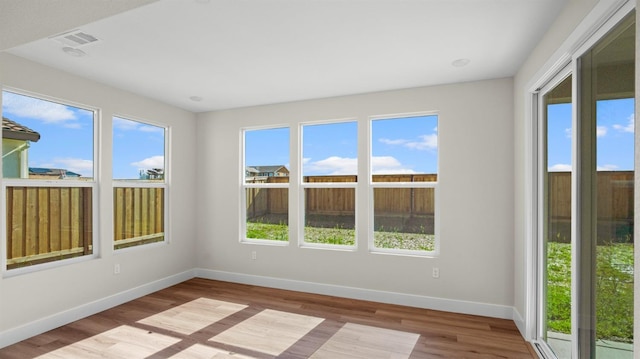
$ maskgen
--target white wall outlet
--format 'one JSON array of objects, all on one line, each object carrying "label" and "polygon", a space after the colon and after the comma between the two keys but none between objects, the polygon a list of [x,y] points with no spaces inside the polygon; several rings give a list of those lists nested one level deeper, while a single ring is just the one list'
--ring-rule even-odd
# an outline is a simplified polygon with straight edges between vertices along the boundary
[{"label": "white wall outlet", "polygon": [[432,272],[432,277],[435,278],[439,278],[440,272],[439,273],[439,268],[437,267],[433,267]]},{"label": "white wall outlet", "polygon": [[256,251],[252,251],[251,254],[251,258],[252,260],[256,260],[257,258],[257,253]]},{"label": "white wall outlet", "polygon": [[114,264],[114,274],[120,274],[121,271],[120,264]]}]

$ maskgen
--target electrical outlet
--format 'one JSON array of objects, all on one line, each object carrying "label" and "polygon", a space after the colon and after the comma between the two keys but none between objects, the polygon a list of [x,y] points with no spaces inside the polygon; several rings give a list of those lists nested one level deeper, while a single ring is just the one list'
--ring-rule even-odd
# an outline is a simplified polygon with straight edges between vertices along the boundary
[{"label": "electrical outlet", "polygon": [[439,268],[437,267],[433,267],[432,272],[433,279],[434,278],[439,278]]},{"label": "electrical outlet", "polygon": [[120,274],[121,271],[120,264],[114,264],[114,274]]},{"label": "electrical outlet", "polygon": [[252,260],[256,260],[257,258],[257,253],[256,251],[252,251],[251,254],[251,258]]}]

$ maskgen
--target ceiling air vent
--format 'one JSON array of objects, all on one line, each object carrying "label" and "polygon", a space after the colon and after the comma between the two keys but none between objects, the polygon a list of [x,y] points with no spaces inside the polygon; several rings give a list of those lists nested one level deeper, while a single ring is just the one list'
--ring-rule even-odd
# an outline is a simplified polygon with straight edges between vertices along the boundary
[{"label": "ceiling air vent", "polygon": [[75,30],[50,38],[61,43],[64,45],[69,46],[76,48],[97,42],[98,40],[97,38],[91,35],[84,32],[77,30]]}]

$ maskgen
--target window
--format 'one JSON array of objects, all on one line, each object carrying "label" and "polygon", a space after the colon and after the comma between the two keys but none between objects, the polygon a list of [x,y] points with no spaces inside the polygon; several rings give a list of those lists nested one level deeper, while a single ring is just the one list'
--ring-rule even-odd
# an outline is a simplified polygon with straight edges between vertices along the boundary
[{"label": "window", "polygon": [[289,237],[288,214],[289,166],[289,128],[272,128],[268,129],[248,129],[243,131],[244,142],[243,179],[242,203],[246,204],[243,212],[242,229],[243,234],[241,240],[269,243],[288,243]]},{"label": "window", "polygon": [[304,218],[303,240],[305,244],[310,244],[316,246],[355,246],[356,242],[355,216],[357,172],[357,121],[346,122],[302,125],[302,187],[304,194],[301,198]]},{"label": "window", "polygon": [[7,270],[93,254],[93,217],[96,186],[95,175],[95,126],[97,110],[42,99],[9,91],[3,91],[3,115],[2,162],[3,166],[2,197],[4,213],[3,233],[5,253],[4,263]]},{"label": "window", "polygon": [[165,241],[165,215],[167,183],[166,178],[166,160],[165,156],[166,142],[166,128],[129,119],[113,117],[113,126],[114,228],[114,248],[119,249],[157,242]]},{"label": "window", "polygon": [[372,119],[371,124],[371,193],[373,204],[372,218],[373,224],[370,235],[370,246],[374,251],[414,254],[424,254],[437,252],[437,197],[438,171],[438,117],[434,115]]}]

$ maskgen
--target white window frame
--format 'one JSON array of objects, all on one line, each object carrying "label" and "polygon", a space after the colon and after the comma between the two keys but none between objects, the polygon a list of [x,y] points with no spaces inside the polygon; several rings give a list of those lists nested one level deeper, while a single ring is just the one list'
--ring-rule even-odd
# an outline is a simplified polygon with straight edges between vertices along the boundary
[{"label": "white window frame", "polygon": [[[265,239],[249,238],[246,237],[247,227],[247,219],[246,202],[247,204],[246,190],[252,188],[275,189],[279,188],[283,189],[287,189],[287,196],[291,196],[290,188],[291,178],[290,174],[288,183],[246,183],[246,170],[247,166],[246,159],[246,132],[251,131],[278,129],[283,129],[285,128],[289,130],[289,148],[291,141],[291,126],[287,124],[277,125],[241,128],[240,133],[241,140],[240,163],[241,163],[240,174],[240,204],[239,208],[240,212],[240,225],[239,242],[246,244],[255,244],[275,246],[288,246],[291,242],[291,226],[290,222],[291,216],[290,208],[287,209],[289,221],[288,228],[289,237],[287,241],[282,241]],[[288,207],[291,202],[289,199]]]},{"label": "white window frame", "polygon": [[[367,162],[367,169],[369,204],[369,223],[371,224],[368,229],[368,248],[371,253],[409,256],[426,257],[430,258],[439,256],[440,252],[440,206],[439,193],[440,169],[440,116],[438,111],[427,111],[423,112],[370,116],[368,121],[367,132],[368,151]],[[389,120],[419,117],[436,116],[438,123],[438,141],[437,164],[436,172],[438,180],[434,182],[373,182],[373,172],[372,163],[373,147],[372,134],[373,122],[377,120]],[[375,207],[374,198],[374,190],[377,188],[432,188],[434,192],[434,251],[428,251],[388,248],[381,248],[375,247],[374,232]]]},{"label": "white window frame", "polygon": [[[147,180],[140,180],[124,179],[120,180],[112,179],[112,183],[111,200],[113,204],[113,208],[115,208],[115,203],[114,192],[115,188],[163,188],[164,192],[163,199],[163,214],[164,240],[145,244],[139,244],[134,246],[117,249],[115,247],[115,237],[112,228],[112,249],[117,253],[125,251],[135,250],[139,248],[148,248],[153,246],[164,245],[170,243],[170,228],[169,213],[170,191],[169,186],[171,174],[170,159],[170,141],[171,127],[166,125],[147,120],[139,119],[133,116],[126,115],[112,114],[112,125],[111,130],[113,134],[113,118],[117,117],[122,119],[132,121],[144,125],[154,126],[163,129],[164,133],[164,179],[162,182]],[[114,224],[116,219],[112,217]],[[113,153],[113,142],[112,144],[112,155]],[[114,215],[112,210],[111,216]]]},{"label": "white window frame", "polygon": [[[2,92],[9,92],[19,95],[73,107],[93,112],[93,180],[48,180],[26,179],[10,179],[0,178],[1,183],[0,214],[0,230],[3,234],[0,234],[0,260],[2,277],[9,277],[48,269],[79,262],[86,261],[98,258],[100,254],[100,245],[96,241],[100,232],[99,223],[99,204],[98,189],[100,176],[98,163],[101,149],[99,138],[101,129],[102,112],[99,108],[67,100],[10,87],[1,87]],[[58,260],[7,270],[7,229],[6,225],[7,205],[6,197],[7,193],[7,187],[34,187],[91,188],[92,198],[92,234],[91,238],[92,254]]]},{"label": "white window frame", "polygon": [[[303,151],[304,139],[304,126],[310,126],[327,125],[354,122],[358,128],[361,125],[357,118],[345,118],[343,119],[338,119],[321,121],[305,122],[299,124],[298,132],[299,134],[298,148],[299,160],[298,167],[300,171],[298,178],[299,195],[298,209],[300,207],[298,237],[298,246],[304,248],[311,248],[344,251],[357,251],[358,247],[358,237],[359,229],[357,225],[358,221],[358,182],[304,182],[303,160],[304,155]],[[305,237],[305,220],[306,214],[305,210],[306,206],[306,196],[305,189],[318,189],[323,188],[332,189],[352,189],[355,191],[354,204],[354,245],[341,245],[318,243],[306,242]],[[359,154],[360,143],[359,138],[359,131],[356,129],[357,153]]]}]

